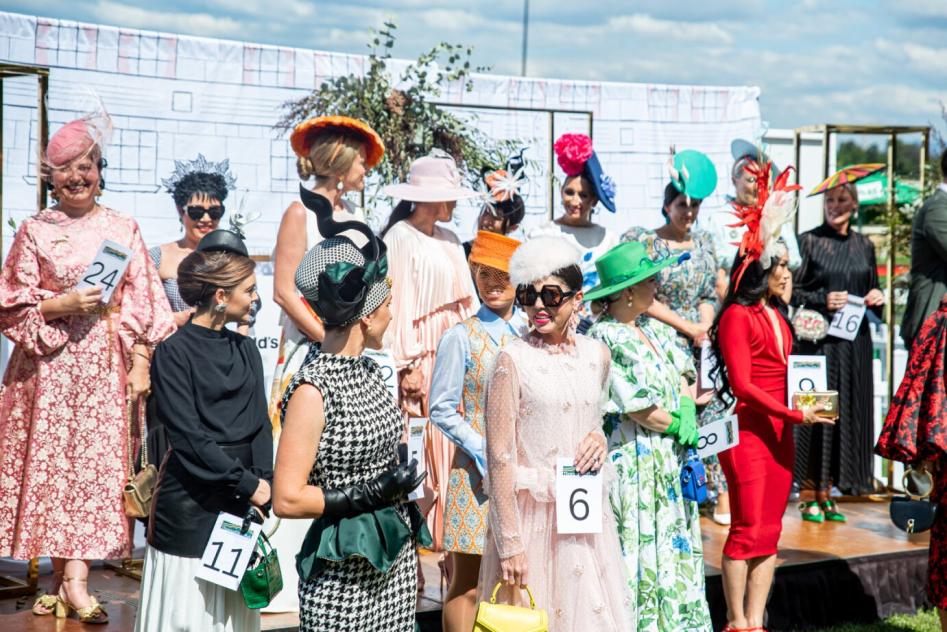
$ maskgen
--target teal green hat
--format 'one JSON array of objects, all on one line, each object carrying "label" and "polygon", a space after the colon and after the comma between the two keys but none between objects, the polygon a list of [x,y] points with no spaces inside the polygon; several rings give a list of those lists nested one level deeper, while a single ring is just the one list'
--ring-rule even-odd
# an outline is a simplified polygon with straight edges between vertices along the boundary
[{"label": "teal green hat", "polygon": [[710,196],[713,192],[717,183],[717,174],[714,164],[706,154],[695,150],[688,149],[675,154],[673,163],[676,174],[672,174],[671,182],[679,192],[695,199],[702,200]]},{"label": "teal green hat", "polygon": [[605,297],[648,279],[674,263],[688,259],[691,254],[685,253],[677,257],[667,257],[657,262],[652,259],[643,243],[636,241],[630,241],[617,244],[594,262],[600,281],[599,285],[586,292],[584,300],[590,301]]}]

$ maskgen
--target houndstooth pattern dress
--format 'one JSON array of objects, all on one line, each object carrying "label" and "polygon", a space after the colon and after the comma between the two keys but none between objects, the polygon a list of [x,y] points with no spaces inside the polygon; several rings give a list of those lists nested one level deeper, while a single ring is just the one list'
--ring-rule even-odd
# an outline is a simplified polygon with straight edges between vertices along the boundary
[{"label": "houndstooth pattern dress", "polygon": [[[366,482],[376,477],[397,460],[397,447],[402,434],[402,419],[385,384],[379,367],[371,358],[320,353],[299,370],[284,394],[282,406],[284,411],[292,394],[301,383],[318,387],[324,399],[325,425],[319,444],[318,453],[308,479],[310,485],[329,488]],[[402,548],[388,573],[381,573],[362,557],[350,557],[340,562],[329,561],[325,570],[315,579],[299,581],[300,627],[301,632],[396,632],[414,630],[417,586],[415,545],[409,540]],[[405,523],[409,525],[407,509],[399,505],[398,511]]]}]

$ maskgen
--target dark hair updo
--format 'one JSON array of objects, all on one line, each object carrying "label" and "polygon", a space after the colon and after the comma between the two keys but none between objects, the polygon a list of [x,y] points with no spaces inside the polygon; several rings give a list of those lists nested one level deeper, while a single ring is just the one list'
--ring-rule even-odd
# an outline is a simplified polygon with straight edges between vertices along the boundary
[{"label": "dark hair updo", "polygon": [[232,290],[251,275],[255,268],[255,262],[248,257],[227,252],[213,251],[194,251],[185,257],[178,266],[177,275],[177,282],[182,299],[190,306],[202,309],[209,307],[211,300],[217,289]]},{"label": "dark hair updo", "polygon": [[580,268],[576,263],[559,269],[551,273],[554,276],[558,277],[564,281],[570,290],[576,292],[582,289],[583,276]]},{"label": "dark hair updo", "polygon": [[183,176],[174,186],[172,195],[175,205],[182,210],[194,196],[214,199],[222,203],[226,199],[229,190],[226,179],[220,173],[192,172]]}]

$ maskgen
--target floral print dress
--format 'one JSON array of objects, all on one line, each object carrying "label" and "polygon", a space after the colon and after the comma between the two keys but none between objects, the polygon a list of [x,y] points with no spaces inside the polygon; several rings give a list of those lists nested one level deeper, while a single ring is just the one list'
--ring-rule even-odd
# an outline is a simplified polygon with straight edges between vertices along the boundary
[{"label": "floral print dress", "polygon": [[638,425],[628,414],[655,406],[671,413],[680,407],[680,383],[682,375],[691,382],[695,376],[693,361],[675,342],[675,332],[671,327],[647,317],[639,319],[639,327],[656,349],[657,353],[644,343],[633,329],[605,314],[589,331],[588,335],[604,343],[611,351],[612,361],[608,382],[605,431],[609,439],[609,460],[616,470],[616,479],[609,491],[609,501],[618,525],[619,537],[629,588],[633,592],[631,620],[637,622],[636,630],[649,632],[712,631],[705,589],[703,554],[697,503],[682,498],[680,479],[684,450],[673,437]]},{"label": "floral print dress", "polygon": [[[695,323],[700,321],[699,307],[704,304],[717,305],[716,284],[717,271],[720,266],[712,236],[704,230],[694,230],[691,235],[695,246],[690,250],[677,248],[668,250],[670,256],[678,257],[686,251],[691,255],[686,261],[664,269],[657,275],[657,290],[655,298],[683,318]],[[733,406],[727,406],[715,396],[699,413],[699,424],[704,425],[733,415]],[[622,241],[638,241],[644,244],[652,256],[656,255],[655,241],[660,239],[654,230],[634,226],[622,236]],[[726,482],[716,455],[705,460],[709,482],[708,490],[713,494],[717,491],[726,491]],[[676,332],[675,341],[678,347],[698,364],[700,359],[689,337]]]}]

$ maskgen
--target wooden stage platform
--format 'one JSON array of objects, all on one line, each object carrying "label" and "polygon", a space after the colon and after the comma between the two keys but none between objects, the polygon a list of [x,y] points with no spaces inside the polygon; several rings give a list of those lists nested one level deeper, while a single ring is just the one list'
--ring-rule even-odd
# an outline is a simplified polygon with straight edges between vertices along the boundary
[{"label": "wooden stage platform", "polygon": [[[926,575],[928,535],[908,536],[895,529],[888,519],[886,502],[843,503],[842,508],[850,520],[846,524],[828,523],[821,525],[803,522],[794,506],[787,507],[775,585],[769,606],[770,630],[791,630],[825,626],[847,621],[869,621],[898,612],[912,612],[923,604]],[[108,632],[132,631],[138,596],[138,582],[98,567],[94,570],[91,585],[111,617]],[[91,629],[73,620],[57,622],[50,617],[35,617],[29,611],[33,597],[0,600],[0,629],[5,632],[48,631],[66,632]],[[728,529],[702,519],[707,577],[707,591],[717,630],[723,626],[724,607],[720,573],[721,551]],[[440,630],[441,593],[435,554],[427,554],[422,557],[427,586],[419,601],[418,618],[422,630]],[[298,620],[294,614],[263,615],[263,631],[296,631]],[[40,579],[41,587],[47,587],[52,577],[44,574]]]}]

